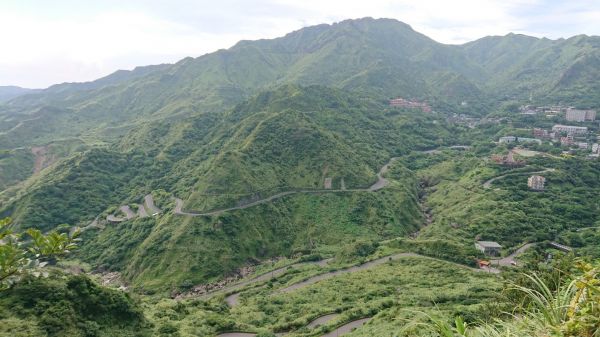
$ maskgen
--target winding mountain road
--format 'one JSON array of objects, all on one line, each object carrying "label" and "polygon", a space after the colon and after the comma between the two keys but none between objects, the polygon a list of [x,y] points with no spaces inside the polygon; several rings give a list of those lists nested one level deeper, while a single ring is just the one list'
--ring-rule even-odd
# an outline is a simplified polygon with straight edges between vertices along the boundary
[{"label": "winding mountain road", "polygon": [[331,332],[324,335],[321,337],[337,337],[344,334],[348,333],[359,327],[360,327],[365,324],[373,318],[369,317],[368,318],[364,318],[357,320],[352,321],[341,326],[332,331]]},{"label": "winding mountain road", "polygon": [[183,211],[184,200],[177,198],[175,200],[174,214],[189,216],[206,216],[217,215],[226,212],[244,209],[270,202],[288,195],[305,193],[303,194],[339,193],[350,192],[375,192],[389,185],[389,181],[383,175],[389,170],[389,166],[398,158],[393,157],[381,168],[377,174],[377,180],[374,184],[367,188],[357,189],[346,189],[344,185],[341,189],[299,190],[294,190],[278,193],[269,197],[237,206],[228,208],[215,210],[203,213],[189,212]]},{"label": "winding mountain road", "polygon": [[[372,319],[372,317],[365,318],[354,320],[344,324],[338,327],[332,331],[326,334],[320,337],[337,337],[346,334],[363,325]],[[220,334],[216,337],[253,337],[258,335],[255,333],[239,332],[229,332]],[[319,326],[320,324],[313,325],[314,322],[326,317],[328,321],[338,316],[337,314],[332,314],[321,317],[310,323],[306,326],[310,329],[312,329]],[[284,336],[288,333],[276,333],[275,335],[278,337]],[[325,321],[323,324],[327,322]]]},{"label": "winding mountain road", "polygon": [[555,171],[555,169],[553,168],[547,168],[545,169],[540,171],[526,172],[520,172],[508,173],[490,179],[484,182],[483,185],[484,188],[488,189],[490,188],[492,183],[497,180],[502,179],[508,176],[519,175],[524,175],[541,174]]},{"label": "winding mountain road", "polygon": [[211,291],[205,294],[201,295],[201,297],[207,298],[216,294],[234,292],[225,298],[225,301],[232,307],[239,303],[239,293],[235,292],[236,291],[248,285],[260,282],[267,281],[272,278],[279,276],[286,272],[288,269],[305,265],[316,265],[324,267],[332,260],[330,259],[325,259],[325,260],[305,262],[301,262],[282,267],[250,278],[241,282],[233,284],[224,288]]},{"label": "winding mountain road", "polygon": [[332,278],[340,275],[357,272],[375,267],[383,264],[389,261],[396,260],[405,257],[417,257],[435,260],[447,263],[451,263],[466,269],[477,272],[488,272],[488,270],[473,268],[448,261],[430,257],[414,253],[397,253],[397,254],[386,256],[366,262],[362,264],[343,269],[338,270],[325,273],[314,276],[302,281],[281,289],[277,292],[286,293],[297,290],[316,283],[320,281]]},{"label": "winding mountain road", "polygon": [[145,207],[151,215],[155,215],[160,213],[162,211],[157,207],[156,207],[154,202],[153,197],[151,194],[147,194],[149,195],[144,196],[144,205]]},{"label": "winding mountain road", "polygon": [[510,266],[515,262],[514,260],[517,256],[521,254],[536,244],[537,243],[527,243],[516,250],[511,254],[501,259],[492,260],[494,265],[503,266]]}]

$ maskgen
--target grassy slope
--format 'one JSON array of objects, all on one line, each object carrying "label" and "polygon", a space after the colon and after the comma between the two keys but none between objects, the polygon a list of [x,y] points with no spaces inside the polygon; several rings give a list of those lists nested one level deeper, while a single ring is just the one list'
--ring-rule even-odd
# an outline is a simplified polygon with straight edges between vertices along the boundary
[{"label": "grassy slope", "polygon": [[596,36],[588,36],[580,35],[565,39],[556,40],[540,39],[522,35],[509,34],[503,37],[487,37],[461,46],[470,60],[481,65],[490,70],[492,74],[497,74],[485,85],[490,89],[513,98],[527,99],[531,93],[536,101],[553,103],[560,102],[566,102],[584,107],[599,107],[598,84],[593,78],[597,78],[600,61],[600,38]]},{"label": "grassy slope", "polygon": [[190,218],[173,215],[165,216],[157,222],[152,219],[144,219],[109,227],[88,242],[82,249],[85,258],[113,269],[123,270],[126,277],[139,287],[151,289],[170,287],[177,288],[186,280],[196,283],[213,280],[232,273],[240,266],[274,256],[289,255],[300,252],[315,252],[330,255],[342,245],[358,238],[378,240],[403,235],[414,231],[422,221],[416,202],[415,182],[410,176],[406,176],[387,189],[376,193],[364,192],[346,194],[294,195],[266,204],[213,217]]},{"label": "grassy slope", "polygon": [[[415,310],[438,311],[452,315],[459,314],[472,318],[485,316],[485,302],[494,297],[499,285],[495,277],[471,272],[451,264],[418,257],[407,257],[368,270],[345,275],[326,280],[288,294],[277,294],[276,289],[282,285],[278,280],[268,283],[266,287],[259,287],[244,294],[239,305],[232,309],[225,307],[220,296],[206,302],[199,300],[189,300],[177,303],[170,300],[149,301],[146,307],[149,319],[157,326],[171,326],[183,336],[205,335],[212,336],[218,331],[295,331],[289,336],[319,336],[337,325],[354,319],[377,314],[373,322],[355,332],[355,336],[386,336],[398,332],[406,322],[401,318],[414,316]],[[341,315],[323,327],[312,330],[302,327],[315,318],[335,311]],[[293,269],[287,274],[300,276],[308,270]],[[282,276],[281,283],[289,277]]]}]

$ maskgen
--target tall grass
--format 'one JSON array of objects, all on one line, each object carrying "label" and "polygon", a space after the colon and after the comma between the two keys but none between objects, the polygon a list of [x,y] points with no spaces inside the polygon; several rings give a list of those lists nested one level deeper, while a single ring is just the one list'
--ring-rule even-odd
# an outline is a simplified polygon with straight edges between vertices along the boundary
[{"label": "tall grass", "polygon": [[577,275],[573,275],[568,282],[563,282],[556,290],[552,290],[538,274],[527,274],[526,278],[531,282],[531,286],[525,286],[513,284],[511,288],[523,294],[523,302],[517,305],[515,312],[510,320],[497,320],[491,323],[485,323],[478,326],[471,326],[458,317],[452,323],[444,318],[425,314],[426,323],[418,323],[408,324],[401,332],[401,336],[418,324],[423,328],[422,332],[426,335],[445,337],[539,337],[543,336],[554,337],[600,337],[600,267],[580,261],[575,264],[578,271]]}]

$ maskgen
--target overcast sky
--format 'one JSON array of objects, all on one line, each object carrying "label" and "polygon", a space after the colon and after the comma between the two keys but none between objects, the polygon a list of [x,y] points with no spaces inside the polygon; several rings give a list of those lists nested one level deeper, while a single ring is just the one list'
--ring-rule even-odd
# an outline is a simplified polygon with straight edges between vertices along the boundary
[{"label": "overcast sky", "polygon": [[440,42],[456,44],[473,40],[487,35],[504,35],[510,32],[553,38],[568,37],[579,34],[600,35],[600,0],[427,0],[234,0],[100,0],[96,1],[76,0],[0,0],[0,85],[16,85],[35,88],[48,86],[56,83],[93,80],[119,69],[131,69],[136,66],[163,63],[172,63],[186,56],[197,56],[231,46],[241,39],[273,38],[306,26],[368,16],[394,18],[409,24],[415,29]]}]

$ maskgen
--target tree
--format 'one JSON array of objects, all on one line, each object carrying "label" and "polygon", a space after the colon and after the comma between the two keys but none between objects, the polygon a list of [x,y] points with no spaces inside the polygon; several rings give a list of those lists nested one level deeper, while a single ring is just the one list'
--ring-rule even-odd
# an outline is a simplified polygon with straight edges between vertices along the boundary
[{"label": "tree", "polygon": [[31,229],[23,233],[17,233],[10,229],[11,222],[10,218],[0,219],[0,291],[6,289],[19,280],[26,274],[40,275],[40,270],[46,266],[55,264],[58,258],[65,256],[73,250],[77,248],[79,230],[73,231],[69,234],[52,231],[47,234],[43,234],[38,230]]}]

